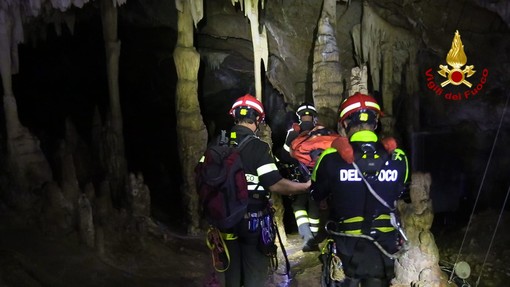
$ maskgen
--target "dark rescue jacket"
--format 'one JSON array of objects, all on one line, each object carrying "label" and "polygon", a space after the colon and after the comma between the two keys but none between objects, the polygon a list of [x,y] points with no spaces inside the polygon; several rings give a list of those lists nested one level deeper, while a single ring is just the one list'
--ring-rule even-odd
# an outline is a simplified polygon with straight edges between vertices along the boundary
[{"label": "dark rescue jacket", "polygon": [[[314,169],[312,176],[312,199],[319,201],[330,197],[329,203],[331,208],[330,219],[338,224],[339,231],[349,234],[368,234],[374,230],[384,232],[395,231],[390,222],[390,216],[391,210],[378,201],[370,192],[367,186],[353,164],[346,163],[333,147],[323,152]],[[403,192],[408,175],[408,163],[404,152],[398,148],[390,155],[379,141],[377,135],[371,131],[361,131],[354,134],[350,139],[355,155],[355,161],[376,193],[393,208],[395,202]]]},{"label": "dark rescue jacket", "polygon": [[[282,179],[282,178],[277,168],[269,144],[257,138],[248,142],[240,152],[244,170],[248,186],[249,197],[248,212],[256,212],[263,211],[267,208],[270,191],[267,189],[272,185]],[[230,140],[239,143],[246,137],[255,135],[249,128],[239,125],[237,125],[232,128],[230,135]]]}]

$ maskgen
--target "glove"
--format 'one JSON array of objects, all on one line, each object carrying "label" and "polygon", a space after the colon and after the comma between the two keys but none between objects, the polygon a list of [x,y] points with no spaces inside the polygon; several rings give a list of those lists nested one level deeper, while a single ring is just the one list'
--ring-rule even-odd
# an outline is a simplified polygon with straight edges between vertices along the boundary
[{"label": "glove", "polygon": [[343,137],[341,136],[333,141],[331,145],[331,147],[335,148],[337,151],[346,162],[350,164],[354,162],[354,154],[352,146],[351,146],[347,137]]},{"label": "glove", "polygon": [[397,147],[397,143],[396,140],[392,137],[387,137],[382,139],[381,138],[381,142],[388,153],[392,153]]}]

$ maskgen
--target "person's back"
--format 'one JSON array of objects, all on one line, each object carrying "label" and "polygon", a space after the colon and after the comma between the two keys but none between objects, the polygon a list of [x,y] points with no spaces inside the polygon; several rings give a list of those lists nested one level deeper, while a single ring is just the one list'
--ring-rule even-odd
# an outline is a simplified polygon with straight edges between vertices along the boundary
[{"label": "person's back", "polygon": [[[247,210],[244,217],[239,223],[229,230],[221,230],[221,236],[224,240],[230,262],[225,272],[225,287],[259,287],[268,279],[268,272],[271,257],[275,256],[274,233],[272,233],[268,241],[267,234],[273,232],[274,227],[267,224],[273,222],[269,197],[270,192],[274,192],[287,195],[307,192],[310,182],[303,183],[293,182],[282,178],[277,168],[269,145],[258,137],[245,143],[240,151],[241,158],[248,187],[249,196]],[[230,132],[230,144],[234,146],[242,142],[244,138],[255,136],[258,126],[263,122],[265,115],[262,103],[252,96],[248,94],[235,101],[229,113],[235,119],[235,125]]]},{"label": "person's back", "polygon": [[[320,174],[315,173],[314,188],[321,184],[320,177],[337,178],[334,183],[329,182],[323,184],[332,184],[338,192],[331,193],[331,219],[351,218],[363,214],[365,209],[385,211],[389,210],[373,197],[363,179],[364,177],[374,190],[383,191],[378,194],[383,200],[392,204],[402,191],[403,183],[407,178],[407,165],[405,154],[398,149],[391,154],[387,151],[379,140],[376,134],[371,131],[359,131],[349,138],[354,151],[355,163],[362,172],[362,177],[354,165],[343,160],[335,149],[326,150],[320,160]],[[325,195],[317,193],[320,189],[314,189],[313,198],[317,200],[323,200]],[[367,202],[368,206],[353,203]],[[366,158],[371,156],[375,158]]]},{"label": "person's back", "polygon": [[326,227],[334,237],[337,247],[337,254],[341,258],[346,278],[342,286],[373,286],[388,286],[393,274],[393,259],[386,255],[397,252],[398,233],[395,225],[394,203],[403,192],[404,184],[407,179],[407,160],[404,153],[398,149],[389,152],[374,133],[380,112],[380,108],[372,97],[365,95],[356,95],[342,103],[340,115],[340,123],[345,128],[354,152],[354,163],[346,162],[335,149],[328,149],[321,155],[312,175],[312,199],[319,200],[330,199],[330,219]]}]

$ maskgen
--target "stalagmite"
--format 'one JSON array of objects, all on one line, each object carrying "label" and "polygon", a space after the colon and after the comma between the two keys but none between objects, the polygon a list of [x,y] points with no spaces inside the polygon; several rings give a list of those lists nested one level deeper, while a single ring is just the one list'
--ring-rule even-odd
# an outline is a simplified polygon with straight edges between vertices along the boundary
[{"label": "stalagmite", "polygon": [[59,184],[63,198],[63,202],[66,209],[66,215],[70,217],[70,221],[73,222],[72,228],[77,229],[81,227],[75,222],[78,222],[81,210],[79,204],[79,199],[81,192],[76,175],[72,150],[69,147],[65,140],[60,140],[59,147],[57,153],[56,152],[59,173]]},{"label": "stalagmite", "polygon": [[395,263],[395,271],[396,275],[392,286],[410,286],[411,282],[415,286],[447,286],[445,280],[445,276],[441,271],[439,265],[439,252],[435,243],[433,235],[430,230],[433,222],[433,213],[432,202],[429,196],[431,181],[430,174],[416,172],[412,176],[412,181],[410,193],[411,199],[411,203],[406,203],[403,201],[399,201],[397,206],[401,219],[403,227],[408,238],[408,248],[403,254]]},{"label": "stalagmite", "polygon": [[367,66],[365,65],[360,66],[362,67],[355,67],[351,69],[351,74],[349,86],[348,91],[348,96],[351,96],[358,92],[364,94],[369,94],[368,87],[368,75]]},{"label": "stalagmite", "polygon": [[79,197],[81,192],[78,181],[76,175],[72,150],[70,150],[66,141],[62,140],[59,147],[57,154],[60,166],[60,185],[65,199],[69,202],[76,206]]},{"label": "stalagmite", "polygon": [[99,187],[98,193],[94,201],[94,215],[95,239],[95,246],[96,250],[100,256],[105,256],[105,230],[108,226],[111,221],[113,208],[111,200],[110,184],[106,181],[102,181]]},{"label": "stalagmite", "polygon": [[315,41],[313,60],[313,72],[312,76],[313,80],[313,94],[314,104],[318,111],[321,123],[330,128],[336,129],[337,117],[337,111],[341,101],[343,91],[341,71],[340,72],[339,52],[336,41],[335,23],[336,23],[336,0],[324,0],[323,9],[318,25],[318,32]]},{"label": "stalagmite", "polygon": [[200,110],[198,99],[198,85],[197,76],[200,63],[200,56],[194,47],[193,39],[194,35],[193,20],[196,24],[200,19],[193,19],[191,15],[198,15],[201,13],[191,12],[192,8],[202,7],[202,1],[182,0],[176,0],[176,5],[178,12],[178,36],[176,45],[173,53],[175,65],[177,73],[176,102],[178,149],[183,177],[183,184],[180,189],[182,194],[183,204],[187,209],[187,217],[190,221],[188,228],[188,234],[197,234],[199,231],[199,223],[198,200],[195,183],[194,172],[194,168],[198,162],[201,155],[206,148],[208,135]]},{"label": "stalagmite", "polygon": [[53,176],[49,164],[40,147],[39,140],[28,129],[21,125],[19,120],[16,100],[12,88],[12,74],[18,71],[17,46],[22,38],[21,20],[19,14],[19,6],[14,2],[3,6],[0,10],[0,73],[2,77],[4,112],[5,116],[7,139],[7,152],[10,176],[17,188],[9,191],[11,200],[10,204],[14,204],[19,208],[31,208],[32,203],[30,198],[31,192],[34,188],[40,188],[43,183],[51,181]]},{"label": "stalagmite", "polygon": [[93,248],[95,243],[95,233],[93,221],[92,207],[90,202],[85,193],[82,193],[78,200],[78,208],[79,206],[78,212],[79,216],[78,225],[80,240],[87,246]]},{"label": "stalagmite", "polygon": [[150,190],[144,182],[143,174],[136,174],[130,173],[127,182],[126,186],[127,198],[128,205],[132,215],[139,217],[150,217],[151,205]]},{"label": "stalagmite", "polygon": [[62,236],[75,231],[75,225],[70,212],[70,204],[65,200],[60,187],[56,182],[49,182],[43,187],[42,191],[43,195],[40,219],[42,231],[51,236]]}]

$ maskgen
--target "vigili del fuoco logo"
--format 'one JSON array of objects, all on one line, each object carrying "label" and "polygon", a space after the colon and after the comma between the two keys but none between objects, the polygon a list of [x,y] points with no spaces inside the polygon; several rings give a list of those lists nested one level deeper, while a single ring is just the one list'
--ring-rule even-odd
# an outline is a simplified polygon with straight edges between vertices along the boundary
[{"label": "vigili del fuoco logo", "polygon": [[473,83],[471,77],[477,72],[474,65],[465,65],[468,63],[459,32],[456,30],[451,48],[446,57],[446,61],[447,65],[440,64],[437,72],[441,77],[438,78],[436,83],[435,73],[431,67],[425,73],[427,81],[427,87],[437,95],[442,96],[447,100],[451,100],[456,101],[469,99],[479,94],[487,80],[489,71],[485,68],[481,71],[481,76],[478,83]]}]

